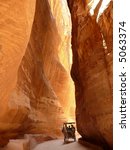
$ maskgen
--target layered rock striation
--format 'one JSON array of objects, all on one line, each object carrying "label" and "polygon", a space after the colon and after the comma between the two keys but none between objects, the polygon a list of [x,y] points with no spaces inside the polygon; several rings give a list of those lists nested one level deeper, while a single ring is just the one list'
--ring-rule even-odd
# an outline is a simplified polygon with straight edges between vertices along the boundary
[{"label": "layered rock striation", "polygon": [[[103,10],[101,14],[100,13],[101,8],[103,8],[103,0],[101,0],[94,6],[95,1],[77,0],[68,0],[68,4],[71,12],[71,19],[70,16],[66,0],[25,0],[18,2],[14,0],[8,1],[0,1],[0,8],[0,71],[0,146],[1,146],[7,143],[9,139],[19,137],[26,133],[42,133],[45,135],[58,136],[60,133],[62,123],[75,116],[71,115],[74,111],[74,90],[73,83],[70,76],[70,72],[72,61],[72,53],[73,50],[73,63],[71,73],[75,83],[76,107],[76,118],[78,131],[81,135],[84,141],[88,141],[100,145],[105,149],[112,149],[112,50],[113,52],[112,45],[112,0]],[[72,18],[72,50],[71,52],[71,20]]]},{"label": "layered rock striation", "polygon": [[23,56],[26,50],[27,45],[30,37],[31,29],[33,21],[35,9],[35,0],[25,0],[18,2],[15,0],[12,0],[8,1],[1,1],[0,4],[0,57],[0,145],[7,142],[6,140],[11,137],[15,134],[10,132],[19,128],[19,124],[15,123],[15,119],[16,114],[19,114],[18,107],[14,106],[17,111],[13,112],[9,105],[10,97],[16,85],[17,79],[17,73]]},{"label": "layered rock striation", "polygon": [[73,92],[74,88],[73,83],[70,76],[71,60],[71,22],[69,11],[66,1],[62,1],[64,5],[58,0],[54,2],[53,0],[36,0],[30,1],[30,0],[18,2],[15,0],[10,0],[12,1],[0,2],[1,17],[0,22],[1,26],[0,31],[0,107],[1,111],[0,116],[0,143],[2,146],[2,138],[6,142],[10,138],[14,138],[27,133],[41,133],[53,135],[59,135],[62,122],[67,120],[70,116],[70,110],[74,109],[74,96]]},{"label": "layered rock striation", "polygon": [[103,3],[104,2],[100,0],[96,6],[92,15],[90,12],[91,7],[92,9],[93,1],[88,1],[72,0],[68,0],[68,4],[71,12],[72,20],[72,42],[73,58],[73,62],[71,74],[75,83],[76,92],[76,118],[78,131],[82,136],[84,140],[89,141],[93,143],[101,145],[106,149],[112,149],[112,135],[113,137],[112,130],[112,1],[107,5],[102,14],[99,14],[101,8]]}]

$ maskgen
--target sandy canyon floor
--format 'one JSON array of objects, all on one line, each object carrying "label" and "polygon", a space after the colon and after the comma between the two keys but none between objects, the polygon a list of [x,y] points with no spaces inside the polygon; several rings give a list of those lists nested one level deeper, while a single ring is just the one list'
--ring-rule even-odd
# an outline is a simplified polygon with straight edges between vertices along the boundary
[{"label": "sandy canyon floor", "polygon": [[48,141],[38,144],[35,144],[35,141],[31,143],[31,147],[29,146],[28,148],[28,141],[26,139],[22,139],[20,140],[11,140],[6,147],[2,148],[0,148],[0,150],[102,150],[99,148],[95,147],[91,146],[93,147],[90,146],[86,147],[77,142],[71,142],[67,144],[64,144],[63,139],[60,139]]}]

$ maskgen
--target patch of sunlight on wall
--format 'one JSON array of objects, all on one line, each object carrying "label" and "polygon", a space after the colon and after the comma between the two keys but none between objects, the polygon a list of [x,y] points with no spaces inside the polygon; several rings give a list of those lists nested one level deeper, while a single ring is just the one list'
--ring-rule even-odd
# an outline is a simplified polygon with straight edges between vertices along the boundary
[{"label": "patch of sunlight on wall", "polygon": [[68,81],[69,81],[68,85],[68,89],[65,89],[68,91],[69,88],[69,93],[66,94],[69,94],[69,102],[67,110],[64,110],[66,117],[68,121],[74,121],[75,119],[75,91],[74,84],[71,78],[70,73],[71,68],[72,64],[72,57],[71,40],[71,32],[72,28],[71,15],[68,7],[67,0],[49,0],[50,5],[52,13],[56,22],[56,24],[61,41],[58,50],[58,57],[60,61],[60,62],[64,68],[68,73],[69,78]]},{"label": "patch of sunlight on wall", "polygon": [[[111,0],[103,0],[103,1],[98,13],[97,20],[97,22],[100,16],[107,7],[109,3]],[[90,8],[91,6],[90,13],[92,15],[94,15],[94,10],[99,2],[99,0],[92,0],[88,5]]]}]

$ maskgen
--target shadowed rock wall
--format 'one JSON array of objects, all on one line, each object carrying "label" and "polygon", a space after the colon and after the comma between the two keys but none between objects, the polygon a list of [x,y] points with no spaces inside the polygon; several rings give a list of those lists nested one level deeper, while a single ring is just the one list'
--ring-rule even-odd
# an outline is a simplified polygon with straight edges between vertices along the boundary
[{"label": "shadowed rock wall", "polygon": [[68,4],[71,12],[72,18],[72,38],[73,60],[72,71],[71,71],[73,79],[75,83],[76,93],[75,91],[76,97],[76,115],[77,127],[79,132],[85,140],[94,143],[101,145],[106,149],[112,148],[112,105],[112,0],[108,6],[97,19],[98,13],[101,7],[102,1],[100,1],[94,11],[93,15],[90,14],[91,5],[88,5],[87,1],[73,0],[68,0]]}]

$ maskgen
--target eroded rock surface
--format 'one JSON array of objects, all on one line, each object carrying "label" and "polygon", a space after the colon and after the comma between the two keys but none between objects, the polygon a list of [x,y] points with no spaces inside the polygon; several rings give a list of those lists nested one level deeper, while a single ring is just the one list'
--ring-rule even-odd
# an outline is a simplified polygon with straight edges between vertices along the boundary
[{"label": "eroded rock surface", "polygon": [[[71,39],[71,22],[66,0],[35,0],[25,0],[18,2],[14,0],[8,1],[1,1],[0,6],[0,77],[0,146],[5,145],[9,139],[21,136],[26,133],[41,133],[53,136],[59,135],[62,122],[66,120],[70,117],[70,110],[73,111],[74,105],[73,84],[70,77],[71,59],[71,47],[70,43]],[[98,14],[100,8],[103,0],[101,0],[95,9],[94,14],[90,14],[90,10],[93,4],[93,1],[89,0],[89,4],[84,0],[68,0],[69,5],[72,17],[72,39],[73,57],[72,76],[74,80],[76,89],[76,108],[77,126],[79,132],[85,140],[101,145],[105,148],[112,148],[112,1],[99,17]]]},{"label": "eroded rock surface", "polygon": [[0,107],[1,111],[0,116],[0,139],[10,139],[25,133],[44,133],[52,135],[59,135],[61,129],[61,125],[63,121],[67,120],[68,117],[74,100],[73,89],[74,91],[73,83],[70,77],[71,59],[71,21],[69,12],[66,1],[64,1],[64,7],[60,0],[55,1],[51,0],[38,0],[36,1],[24,0],[20,2],[16,2],[16,0],[12,0],[10,1],[4,1],[0,2],[0,26],[1,24],[0,33]]},{"label": "eroded rock surface", "polygon": [[99,17],[97,20],[98,13],[102,3],[102,1],[99,2],[95,10],[93,15],[90,14],[90,10],[91,6],[86,3],[88,1],[72,0],[67,0],[71,11],[72,19],[72,43],[73,55],[72,76],[75,83],[76,91],[76,113],[77,127],[79,132],[85,140],[101,145],[106,149],[112,148],[112,89],[112,1]]},{"label": "eroded rock surface", "polygon": [[[11,0],[9,1],[0,1],[0,137],[3,141],[4,142],[0,141],[0,145],[6,144],[4,143],[7,141],[5,140],[15,135],[10,132],[19,127],[19,123],[15,123],[15,119],[16,114],[19,114],[18,107],[15,107],[15,112],[11,111],[14,109],[10,109],[9,102],[10,96],[14,89],[17,81],[17,72],[23,56],[26,50],[26,49],[30,36],[35,9],[35,0],[25,0],[17,2],[16,0]],[[25,107],[25,112],[22,112],[26,114],[26,109]],[[18,118],[22,117],[22,113],[21,112],[21,116]],[[6,133],[7,131],[8,135],[6,135],[5,131]]]}]

